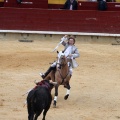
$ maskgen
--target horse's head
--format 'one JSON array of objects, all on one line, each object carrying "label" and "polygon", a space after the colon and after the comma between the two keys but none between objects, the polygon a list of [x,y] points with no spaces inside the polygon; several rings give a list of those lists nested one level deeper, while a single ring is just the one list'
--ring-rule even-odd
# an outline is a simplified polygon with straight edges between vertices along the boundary
[{"label": "horse's head", "polygon": [[67,64],[66,56],[65,55],[63,51],[58,52],[57,50],[58,57],[57,66],[58,68],[62,68],[60,67],[63,66]]}]

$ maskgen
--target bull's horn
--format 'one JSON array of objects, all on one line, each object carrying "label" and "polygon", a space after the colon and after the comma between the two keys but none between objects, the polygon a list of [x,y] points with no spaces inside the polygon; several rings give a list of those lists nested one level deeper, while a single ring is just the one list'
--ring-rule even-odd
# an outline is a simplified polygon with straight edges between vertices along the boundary
[{"label": "bull's horn", "polygon": [[36,84],[40,81],[35,80],[34,79],[34,83]]}]

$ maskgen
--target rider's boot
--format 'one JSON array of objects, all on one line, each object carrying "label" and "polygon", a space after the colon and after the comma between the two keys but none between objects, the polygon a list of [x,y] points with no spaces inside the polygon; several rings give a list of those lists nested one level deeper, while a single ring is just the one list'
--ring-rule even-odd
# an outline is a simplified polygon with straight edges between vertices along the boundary
[{"label": "rider's boot", "polygon": [[40,73],[40,76],[44,79],[51,71],[55,69],[55,67],[51,67],[51,65],[45,73]]}]

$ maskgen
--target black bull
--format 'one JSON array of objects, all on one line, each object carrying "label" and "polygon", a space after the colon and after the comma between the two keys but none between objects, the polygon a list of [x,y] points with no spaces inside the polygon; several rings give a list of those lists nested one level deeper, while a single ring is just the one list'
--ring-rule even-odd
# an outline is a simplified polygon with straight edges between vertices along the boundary
[{"label": "black bull", "polygon": [[30,91],[27,97],[27,102],[28,116],[28,120],[37,120],[38,116],[42,113],[43,110],[43,119],[41,120],[45,120],[45,118],[46,114],[50,107],[52,101],[51,90],[53,87],[53,83],[52,85],[49,81],[45,80],[41,82],[40,81],[40,85],[37,85],[34,89]]}]

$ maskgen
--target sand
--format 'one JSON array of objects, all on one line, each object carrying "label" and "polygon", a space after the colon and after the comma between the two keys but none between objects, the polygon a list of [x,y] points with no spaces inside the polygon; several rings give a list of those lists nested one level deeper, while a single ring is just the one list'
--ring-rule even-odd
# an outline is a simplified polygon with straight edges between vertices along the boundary
[{"label": "sand", "polygon": [[[120,45],[116,46],[109,44],[103,45],[105,44],[86,44],[82,43],[78,40],[76,44],[80,52],[80,56],[77,60],[79,67],[73,70],[73,74],[72,78],[70,82],[71,88],[70,95],[68,100],[64,100],[64,96],[66,93],[66,89],[62,86],[59,87],[59,94],[58,98],[57,107],[53,109],[53,105],[51,103],[51,107],[47,113],[46,120],[116,120],[120,119]],[[11,41],[2,41],[1,39],[0,44],[0,120],[27,120],[28,113],[27,112],[27,106],[23,107],[23,104],[27,96],[22,96],[25,92],[35,86],[34,80],[42,80],[40,76],[39,77],[39,72],[43,72],[46,71],[50,64],[49,63],[53,62],[56,58],[56,53],[51,52],[54,48],[57,45],[58,41],[50,40],[51,41],[46,40],[42,41],[27,42]],[[62,50],[64,46],[60,46],[58,50]],[[42,113],[38,119],[38,120],[42,120]],[[52,91],[52,95],[54,95],[54,88]]]}]

